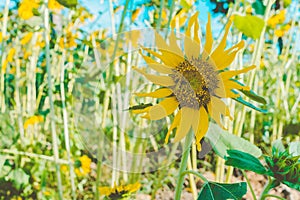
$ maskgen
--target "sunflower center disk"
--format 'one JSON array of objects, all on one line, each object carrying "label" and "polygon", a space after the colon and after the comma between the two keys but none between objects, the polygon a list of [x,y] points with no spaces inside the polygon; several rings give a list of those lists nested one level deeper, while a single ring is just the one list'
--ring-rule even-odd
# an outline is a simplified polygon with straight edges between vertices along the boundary
[{"label": "sunflower center disk", "polygon": [[175,69],[175,74],[172,74],[171,76],[175,83],[171,88],[181,107],[189,107],[194,109],[198,109],[202,106],[206,107],[210,100],[211,96],[216,88],[218,83],[217,72],[212,65],[200,59],[193,59],[189,61],[187,60],[180,63]]}]

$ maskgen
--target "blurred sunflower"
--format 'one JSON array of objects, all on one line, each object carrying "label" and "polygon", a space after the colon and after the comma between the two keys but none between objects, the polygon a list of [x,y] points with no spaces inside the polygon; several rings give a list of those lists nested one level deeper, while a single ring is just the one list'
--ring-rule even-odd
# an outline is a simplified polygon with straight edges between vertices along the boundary
[{"label": "blurred sunflower", "polygon": [[84,155],[80,157],[78,161],[77,159],[75,162],[75,172],[77,175],[78,176],[84,176],[88,174],[89,172],[90,174],[91,168],[91,164],[92,160],[86,155]]},{"label": "blurred sunflower", "polygon": [[19,17],[25,20],[27,20],[34,16],[34,10],[36,10],[40,7],[39,6],[40,1],[38,0],[23,0],[20,4],[19,8],[18,9],[18,13]]},{"label": "blurred sunflower", "polygon": [[[169,39],[169,45],[157,32],[155,36],[156,44],[161,54],[153,51],[147,48],[141,48],[161,60],[163,64],[160,63],[148,56],[141,54],[149,67],[160,73],[167,74],[167,76],[160,76],[149,74],[143,69],[133,68],[137,71],[142,74],[150,81],[162,87],[153,92],[147,93],[137,93],[136,96],[143,97],[164,98],[161,102],[156,105],[132,111],[136,114],[145,113],[144,118],[152,120],[159,120],[173,113],[176,115],[168,131],[165,142],[168,142],[168,139],[173,129],[177,128],[174,141],[177,142],[184,138],[191,128],[194,132],[196,139],[197,148],[200,152],[201,148],[200,141],[204,136],[208,129],[209,121],[209,116],[224,129],[222,118],[226,116],[232,119],[228,108],[221,98],[236,98],[240,96],[234,89],[241,90],[250,90],[250,87],[245,86],[233,79],[234,76],[248,71],[256,67],[252,66],[239,70],[231,71],[226,69],[233,61],[238,51],[244,47],[244,40],[228,49],[225,50],[227,36],[231,25],[231,21],[225,26],[225,33],[219,45],[212,52],[213,39],[211,29],[210,15],[208,15],[208,21],[206,27],[206,42],[200,54],[200,40],[198,34],[199,27],[198,18],[198,12],[191,17],[185,34],[184,45],[184,52],[182,52],[177,44],[177,40],[175,35],[172,30]],[[174,22],[171,22],[172,29],[174,29]],[[193,26],[193,38],[191,33]],[[177,107],[179,109],[176,114]]]},{"label": "blurred sunflower", "polygon": [[137,182],[133,184],[123,185],[117,186],[115,183],[113,188],[109,187],[99,187],[99,190],[101,194],[106,196],[108,198],[112,200],[125,199],[129,197],[131,193],[138,191],[141,186],[142,185],[138,182]]}]

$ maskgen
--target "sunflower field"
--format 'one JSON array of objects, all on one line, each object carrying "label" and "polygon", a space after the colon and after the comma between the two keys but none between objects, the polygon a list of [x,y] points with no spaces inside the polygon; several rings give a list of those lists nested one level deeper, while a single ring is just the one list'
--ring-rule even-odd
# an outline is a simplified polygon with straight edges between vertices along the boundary
[{"label": "sunflower field", "polygon": [[101,199],[110,200],[127,199],[148,200],[153,199],[174,200],[269,200],[276,199],[299,200],[300,190],[300,2],[296,0],[85,0],[0,0],[0,7],[0,174],[0,200],[36,200]]}]

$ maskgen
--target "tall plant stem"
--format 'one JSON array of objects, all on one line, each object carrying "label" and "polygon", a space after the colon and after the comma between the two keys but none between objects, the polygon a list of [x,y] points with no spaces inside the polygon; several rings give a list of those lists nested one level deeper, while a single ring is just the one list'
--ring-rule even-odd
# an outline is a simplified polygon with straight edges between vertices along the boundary
[{"label": "tall plant stem", "polygon": [[249,179],[248,179],[247,175],[244,170],[241,170],[243,175],[244,176],[249,187],[253,198],[253,200],[257,200],[255,193]]},{"label": "tall plant stem", "polygon": [[0,86],[0,102],[1,112],[4,113],[5,111],[5,100],[4,85],[5,79],[4,77],[5,71],[3,67],[3,66],[5,59],[5,53],[4,53],[6,42],[5,43],[6,39],[7,27],[9,6],[10,0],[6,0],[5,5],[3,16],[3,22],[1,30],[2,34],[2,38],[1,51],[1,62]]},{"label": "tall plant stem", "polygon": [[63,122],[64,128],[64,132],[65,144],[67,153],[67,157],[69,164],[70,179],[71,185],[71,194],[73,199],[75,200],[77,198],[76,197],[75,177],[73,163],[71,159],[70,140],[69,134],[68,119],[68,115],[66,106],[65,91],[64,85],[65,69],[65,64],[64,66],[65,58],[65,51],[63,50],[62,54],[61,65],[60,84],[61,97],[62,105]]},{"label": "tall plant stem", "polygon": [[51,129],[52,139],[53,149],[55,164],[57,180],[57,184],[58,190],[59,199],[63,200],[63,191],[61,177],[60,168],[60,164],[58,163],[59,157],[56,129],[55,120],[55,113],[53,100],[52,85],[52,79],[50,61],[50,49],[49,42],[50,36],[49,15],[49,11],[46,5],[47,5],[48,0],[45,1],[44,14],[44,24],[45,28],[44,33],[45,42],[46,54],[46,63],[47,75],[48,89],[48,93],[50,108],[50,119]]},{"label": "tall plant stem", "polygon": [[276,179],[270,178],[270,176],[266,184],[265,185],[260,197],[260,200],[264,200],[268,195],[268,192],[275,187],[276,187],[277,183]]},{"label": "tall plant stem", "polygon": [[124,22],[127,11],[128,10],[129,0],[126,0],[124,9],[121,17],[121,21],[120,23],[116,40],[113,53],[111,59],[111,63],[109,67],[109,70],[108,83],[112,82],[111,81],[113,76],[112,72],[113,72],[114,65],[114,61],[118,47],[118,45],[120,38],[120,34],[123,30]]},{"label": "tall plant stem", "polygon": [[175,190],[175,200],[180,200],[181,198],[181,194],[184,180],[184,176],[182,176],[182,173],[186,170],[187,166],[188,158],[189,158],[190,150],[193,138],[193,132],[191,129],[188,134],[186,136],[183,148],[183,153],[180,165],[178,176],[177,184]]}]

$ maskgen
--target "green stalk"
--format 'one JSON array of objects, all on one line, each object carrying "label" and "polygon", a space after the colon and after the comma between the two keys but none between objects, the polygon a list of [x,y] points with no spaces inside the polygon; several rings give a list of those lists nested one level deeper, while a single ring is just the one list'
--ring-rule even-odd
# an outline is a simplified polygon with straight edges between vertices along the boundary
[{"label": "green stalk", "polygon": [[[173,13],[175,5],[175,0],[173,0],[169,11],[170,13],[169,12],[168,22],[166,27],[170,27],[171,22],[173,15]],[[166,32],[165,39],[168,35],[168,33],[169,29],[167,29]]]},{"label": "green stalk", "polygon": [[[193,174],[189,174],[190,189],[191,189],[194,199],[197,199],[197,189],[195,181]],[[188,159],[188,164],[187,166],[188,170],[193,170],[192,165],[191,158],[192,154],[190,152],[190,155]],[[195,144],[191,145],[194,146],[194,145]]]},{"label": "green stalk", "polygon": [[111,59],[112,62],[111,63],[109,69],[108,82],[109,84],[112,80],[113,75],[114,61],[116,54],[118,46],[118,45],[120,38],[120,34],[118,33],[121,33],[123,29],[124,24],[124,20],[128,9],[129,0],[126,0],[124,9],[122,14],[121,19],[120,25],[117,34],[118,32],[115,44],[113,53]]},{"label": "green stalk", "polygon": [[55,113],[53,100],[52,85],[51,67],[50,64],[50,47],[49,42],[50,36],[49,15],[49,11],[46,5],[48,1],[46,0],[45,0],[44,15],[44,27],[45,25],[44,34],[45,39],[46,57],[46,64],[47,74],[48,90],[48,94],[50,106],[50,117],[51,131],[52,137],[53,149],[55,164],[57,179],[57,183],[59,199],[62,200],[63,198],[63,191],[61,177],[60,168],[60,164],[58,163],[59,157],[58,145],[57,138],[55,120]]},{"label": "green stalk", "polygon": [[177,184],[175,190],[175,200],[179,200],[181,199],[181,195],[184,179],[184,175],[181,174],[186,170],[187,166],[187,163],[190,152],[190,150],[193,138],[193,132],[191,129],[187,135],[186,134],[185,142],[183,148],[183,153],[180,165],[178,176]]},{"label": "green stalk", "polygon": [[260,200],[264,200],[268,195],[268,192],[272,189],[278,185],[277,180],[269,177],[269,179],[265,185],[260,197]]},{"label": "green stalk", "polygon": [[185,171],[180,175],[184,177],[186,174],[192,174],[200,178],[205,182],[209,182],[202,174],[191,170],[186,170],[188,171]]},{"label": "green stalk", "polygon": [[68,114],[66,106],[66,102],[64,85],[65,67],[64,63],[65,61],[65,50],[63,50],[62,53],[61,63],[60,86],[61,97],[62,107],[63,120],[64,132],[65,144],[67,153],[67,157],[69,166],[70,177],[71,187],[71,194],[73,199],[75,200],[76,198],[76,194],[75,177],[73,163],[71,158],[70,139],[68,123]]},{"label": "green stalk", "polygon": [[264,194],[264,198],[269,197],[277,198],[278,199],[282,200],[286,200],[286,199],[279,196],[270,194],[266,194],[265,196]]},{"label": "green stalk", "polygon": [[[97,168],[96,187],[96,198],[94,199],[98,200],[100,199],[100,195],[99,191],[100,183],[102,168],[102,164],[103,152],[102,150],[104,142],[104,132],[100,132],[99,135],[99,139],[97,151]],[[104,130],[106,123],[107,114],[110,100],[110,91],[108,88],[105,93],[103,107],[103,120],[101,126],[101,130]]]},{"label": "green stalk", "polygon": [[160,0],[160,1],[159,16],[157,20],[156,29],[157,30],[159,30],[161,26],[162,13],[164,6],[164,0]]},{"label": "green stalk", "polygon": [[247,176],[247,175],[244,170],[241,170],[243,175],[244,176],[249,187],[253,198],[253,200],[257,200],[257,199],[252,186]]},{"label": "green stalk", "polygon": [[1,53],[1,64],[0,86],[0,100],[1,112],[4,113],[5,111],[5,102],[4,85],[5,84],[4,81],[5,80],[4,77],[5,71],[2,70],[2,66],[4,62],[5,58],[5,46],[6,44],[5,39],[6,41],[7,25],[8,20],[9,6],[10,0],[6,0],[5,5],[4,11],[3,14],[3,23],[1,31],[2,31],[2,36]]}]

